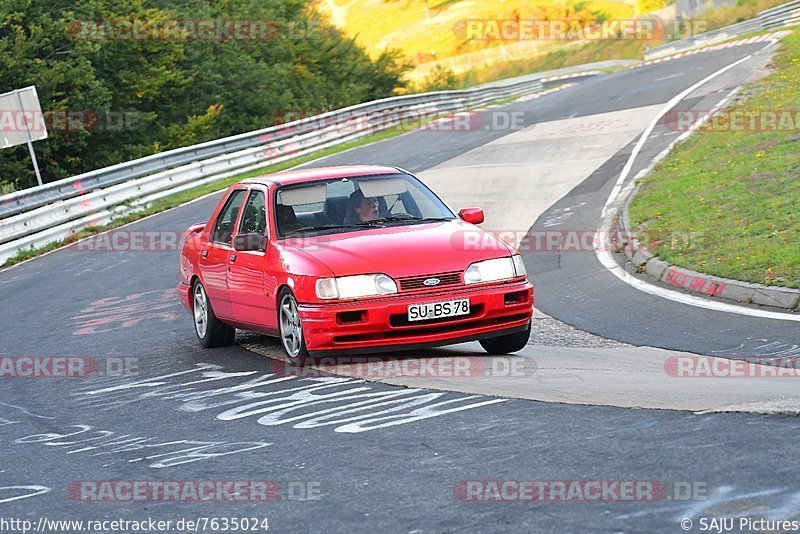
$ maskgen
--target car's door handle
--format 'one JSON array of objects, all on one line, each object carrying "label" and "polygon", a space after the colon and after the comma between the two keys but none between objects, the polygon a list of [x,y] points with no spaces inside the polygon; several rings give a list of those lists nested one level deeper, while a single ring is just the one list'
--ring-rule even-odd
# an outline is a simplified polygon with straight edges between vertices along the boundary
[{"label": "car's door handle", "polygon": [[203,250],[201,253],[201,257],[204,259],[206,259],[208,257],[209,251],[207,250]]},{"label": "car's door handle", "polygon": [[235,262],[237,255],[235,253],[231,253],[233,254],[230,254],[229,259],[231,263]]}]

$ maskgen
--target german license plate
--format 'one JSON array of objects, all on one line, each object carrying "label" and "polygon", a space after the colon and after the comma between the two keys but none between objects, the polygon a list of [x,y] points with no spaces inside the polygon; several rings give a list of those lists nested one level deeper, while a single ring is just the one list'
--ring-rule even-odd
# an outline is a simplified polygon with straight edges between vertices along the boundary
[{"label": "german license plate", "polygon": [[412,304],[408,306],[408,319],[410,322],[465,315],[470,314],[470,308],[469,299],[460,299],[458,300],[432,303],[416,304]]}]

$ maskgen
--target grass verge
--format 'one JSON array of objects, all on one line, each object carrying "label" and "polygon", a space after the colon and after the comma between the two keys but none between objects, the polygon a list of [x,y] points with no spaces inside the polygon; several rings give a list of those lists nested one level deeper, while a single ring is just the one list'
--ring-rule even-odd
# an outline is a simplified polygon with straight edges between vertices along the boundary
[{"label": "grass verge", "polygon": [[478,69],[471,70],[458,77],[460,87],[468,87],[537,72],[553,70],[612,59],[632,59],[641,60],[647,44],[643,41],[634,41],[608,40],[591,42],[574,46],[564,46],[554,51],[528,59],[504,62]]},{"label": "grass verge", "polygon": [[800,288],[800,105],[800,29],[782,40],[782,45],[773,59],[773,73],[745,87],[738,102],[719,114],[680,145],[645,178],[629,209],[631,223],[646,247],[668,262],[709,274],[767,285]]}]

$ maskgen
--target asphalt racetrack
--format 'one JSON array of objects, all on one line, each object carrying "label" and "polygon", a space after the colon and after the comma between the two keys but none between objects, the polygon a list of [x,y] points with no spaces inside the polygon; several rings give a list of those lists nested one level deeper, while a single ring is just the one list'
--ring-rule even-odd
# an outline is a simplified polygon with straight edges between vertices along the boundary
[{"label": "asphalt racetrack", "polygon": [[[714,516],[750,516],[786,520],[798,518],[797,459],[793,460],[800,396],[793,380],[680,379],[665,371],[666,361],[684,355],[731,357],[800,355],[800,324],[796,321],[717,311],[644,293],[612,276],[593,253],[522,250],[535,289],[537,310],[532,338],[523,352],[500,361],[518,373],[445,379],[364,376],[350,368],[322,365],[318,374],[297,377],[287,373],[275,340],[242,333],[233,347],[204,351],[196,341],[191,319],[175,298],[178,252],[97,252],[67,248],[0,272],[2,356],[76,357],[100,363],[96,377],[41,380],[1,379],[0,434],[4,461],[0,471],[0,515],[33,521],[119,519],[267,518],[272,532],[643,532],[681,532],[683,520]],[[375,163],[396,165],[418,174],[454,208],[480,205],[487,212],[486,228],[523,237],[537,231],[592,231],[600,227],[602,210],[639,136],[670,99],[717,71],[751,56],[686,96],[680,109],[707,110],[759,73],[768,61],[771,44],[760,42],[572,81],[568,88],[483,111],[483,125],[510,114],[521,119],[511,128],[478,128],[467,131],[430,128],[332,156],[312,165]],[[223,499],[213,502],[119,499],[99,503],[97,481],[267,481],[275,491],[268,502]],[[638,481],[660,490],[623,499],[610,488],[608,498],[555,502],[525,499],[497,500],[488,481]],[[178,231],[206,219],[220,197],[213,195],[125,227],[134,231]],[[657,125],[633,164],[632,177],[683,132]],[[492,366],[476,342],[409,356],[463,358],[485,370]]]}]

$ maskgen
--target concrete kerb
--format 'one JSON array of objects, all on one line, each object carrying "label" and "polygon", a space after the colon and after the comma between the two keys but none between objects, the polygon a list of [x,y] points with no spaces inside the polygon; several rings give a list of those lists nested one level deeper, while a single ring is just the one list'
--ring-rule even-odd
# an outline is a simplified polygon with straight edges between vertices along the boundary
[{"label": "concrete kerb", "polygon": [[634,272],[693,294],[740,303],[752,304],[794,311],[800,310],[800,290],[788,288],[768,286],[705,274],[671,264],[646,249],[636,238],[629,217],[629,206],[639,189],[638,183],[630,192],[624,201],[621,216],[617,217],[616,227],[619,232],[621,241],[619,245],[623,247],[628,262],[624,267],[630,272]]}]

